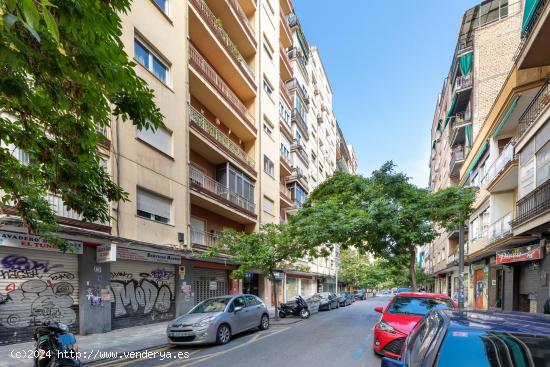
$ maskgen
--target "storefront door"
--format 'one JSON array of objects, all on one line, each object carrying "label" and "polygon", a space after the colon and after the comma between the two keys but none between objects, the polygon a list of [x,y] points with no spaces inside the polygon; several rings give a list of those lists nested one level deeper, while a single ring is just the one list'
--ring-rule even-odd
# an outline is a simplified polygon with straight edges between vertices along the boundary
[{"label": "storefront door", "polygon": [[478,309],[483,309],[484,291],[485,293],[484,284],[484,274],[483,269],[476,269],[474,273],[474,282],[475,290],[474,288],[475,296],[475,308]]}]

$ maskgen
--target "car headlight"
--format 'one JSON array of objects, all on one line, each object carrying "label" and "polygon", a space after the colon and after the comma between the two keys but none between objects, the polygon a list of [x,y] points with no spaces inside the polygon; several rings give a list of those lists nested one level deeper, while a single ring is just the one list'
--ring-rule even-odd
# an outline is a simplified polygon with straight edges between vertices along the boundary
[{"label": "car headlight", "polygon": [[192,325],[193,329],[205,329],[211,324],[215,317],[213,316],[211,316],[203,319],[196,323],[195,323]]},{"label": "car headlight", "polygon": [[389,324],[383,320],[381,320],[378,324],[377,328],[379,330],[391,333],[396,333],[395,329]]}]

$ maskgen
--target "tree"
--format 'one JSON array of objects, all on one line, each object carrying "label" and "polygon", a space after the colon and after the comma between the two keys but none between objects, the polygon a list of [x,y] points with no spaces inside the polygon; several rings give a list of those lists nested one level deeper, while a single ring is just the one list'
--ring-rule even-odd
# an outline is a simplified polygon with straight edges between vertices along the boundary
[{"label": "tree", "polygon": [[277,316],[278,299],[277,282],[275,278],[275,271],[290,267],[296,260],[306,257],[329,256],[326,249],[317,250],[317,246],[310,247],[294,242],[286,225],[265,224],[257,231],[249,234],[231,229],[225,229],[218,244],[210,248],[202,257],[206,258],[222,254],[229,257],[230,261],[240,266],[232,272],[233,279],[242,279],[248,271],[257,271],[273,280],[275,295],[275,311]]},{"label": "tree", "polygon": [[302,209],[290,219],[292,235],[297,243],[307,243],[309,247],[323,244],[340,243],[344,248],[352,246],[363,251],[371,252],[377,257],[394,263],[406,260],[408,265],[410,284],[416,290],[416,246],[431,242],[437,235],[435,224],[445,228],[454,228],[471,213],[471,205],[475,197],[475,189],[456,187],[444,189],[432,194],[428,189],[417,188],[404,173],[396,172],[393,162],[388,162],[367,178],[338,172],[318,187],[310,196]]},{"label": "tree", "polygon": [[[57,227],[55,213],[45,199],[46,194],[51,193],[61,197],[66,207],[80,214],[87,221],[106,221],[110,219],[108,203],[127,199],[126,193],[112,181],[108,173],[102,166],[99,145],[105,138],[97,129],[109,127],[112,115],[123,120],[131,120],[138,129],[150,128],[154,129],[162,125],[162,116],[155,104],[153,93],[136,74],[124,50],[120,38],[122,31],[120,15],[127,12],[130,6],[130,0],[86,0],[72,1],[50,0],[4,0],[0,6],[0,137],[3,144],[0,148],[0,206],[13,206],[30,232],[42,235],[67,250],[67,242],[55,237]],[[30,159],[22,163],[13,154],[15,149],[25,152]]]}]

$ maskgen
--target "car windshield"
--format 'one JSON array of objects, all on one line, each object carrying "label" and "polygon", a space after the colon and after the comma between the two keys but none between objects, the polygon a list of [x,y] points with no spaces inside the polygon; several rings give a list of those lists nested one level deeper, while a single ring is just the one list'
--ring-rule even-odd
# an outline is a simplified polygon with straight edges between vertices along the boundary
[{"label": "car windshield", "polygon": [[441,309],[454,308],[451,300],[444,298],[413,297],[402,297],[400,296],[395,298],[388,309],[387,313],[396,314],[424,315],[433,309]]},{"label": "car windshield", "polygon": [[550,336],[542,336],[485,331],[464,331],[448,331],[438,356],[436,366],[441,367],[466,366],[488,367],[499,366],[549,366],[548,352],[550,344]]},{"label": "car windshield", "polygon": [[226,297],[222,298],[216,298],[208,299],[199,304],[189,312],[193,314],[201,313],[224,312],[225,308],[232,298],[230,297]]}]

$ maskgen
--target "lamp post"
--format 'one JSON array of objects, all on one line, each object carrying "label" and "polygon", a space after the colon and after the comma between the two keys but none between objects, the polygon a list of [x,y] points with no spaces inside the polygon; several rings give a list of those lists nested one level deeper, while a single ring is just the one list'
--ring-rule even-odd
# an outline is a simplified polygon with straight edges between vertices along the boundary
[{"label": "lamp post", "polygon": [[[465,252],[464,245],[464,221],[460,218],[459,229],[459,282],[458,303],[459,309],[464,309],[464,302],[465,296],[464,291],[464,256]],[[460,213],[459,216],[462,217],[462,213]]]}]

